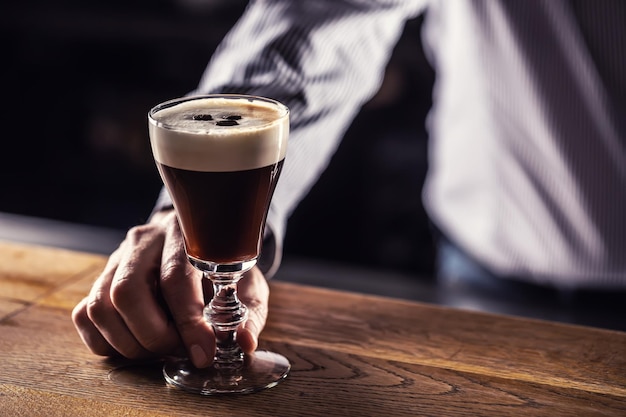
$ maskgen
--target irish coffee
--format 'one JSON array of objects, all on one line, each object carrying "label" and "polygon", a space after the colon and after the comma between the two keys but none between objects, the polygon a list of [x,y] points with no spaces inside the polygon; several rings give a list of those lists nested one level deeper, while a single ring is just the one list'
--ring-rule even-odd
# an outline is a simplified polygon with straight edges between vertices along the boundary
[{"label": "irish coffee", "polygon": [[254,96],[212,95],[178,99],[160,104],[149,112],[149,132],[154,158],[164,183],[172,198],[182,230],[189,262],[213,283],[212,299],[203,309],[204,319],[213,327],[217,349],[211,367],[198,369],[189,358],[168,358],[163,367],[163,375],[168,384],[203,395],[235,393],[250,393],[273,386],[285,378],[290,368],[289,361],[280,354],[258,350],[247,361],[236,340],[239,328],[247,319],[248,311],[237,296],[237,282],[256,264],[269,205],[285,158],[289,125],[289,111],[284,105],[272,100]]},{"label": "irish coffee", "polygon": [[151,111],[149,128],[152,148],[158,169],[174,203],[184,235],[187,253],[193,259],[219,264],[231,264],[254,260],[258,255],[267,211],[280,173],[286,150],[288,131],[288,111],[284,106],[269,100],[258,98],[236,98],[227,95],[189,100],[182,99],[162,104]]}]

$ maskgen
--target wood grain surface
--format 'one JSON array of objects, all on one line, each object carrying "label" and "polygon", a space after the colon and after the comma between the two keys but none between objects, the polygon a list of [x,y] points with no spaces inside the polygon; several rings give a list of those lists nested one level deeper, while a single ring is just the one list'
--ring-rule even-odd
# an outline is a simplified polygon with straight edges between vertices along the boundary
[{"label": "wood grain surface", "polygon": [[49,248],[0,243],[0,417],[27,416],[471,416],[626,416],[626,333],[480,313],[474,313],[416,303],[276,282],[272,283],[270,318],[261,339],[261,346],[286,355],[293,365],[287,380],[269,390],[245,396],[199,397],[167,386],[162,379],[160,361],[136,362],[95,357],[84,347],[70,321],[70,309],[85,295],[107,260],[100,256]]}]

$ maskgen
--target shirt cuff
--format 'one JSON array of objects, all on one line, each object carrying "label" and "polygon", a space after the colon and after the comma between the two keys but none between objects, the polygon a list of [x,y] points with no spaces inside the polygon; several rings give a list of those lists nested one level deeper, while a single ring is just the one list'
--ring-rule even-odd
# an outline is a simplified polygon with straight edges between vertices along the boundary
[{"label": "shirt cuff", "polygon": [[276,238],[276,236],[271,227],[267,226],[266,225],[263,239],[261,251],[257,261],[257,265],[267,279],[271,279],[277,271],[280,265],[282,258],[282,241]]}]

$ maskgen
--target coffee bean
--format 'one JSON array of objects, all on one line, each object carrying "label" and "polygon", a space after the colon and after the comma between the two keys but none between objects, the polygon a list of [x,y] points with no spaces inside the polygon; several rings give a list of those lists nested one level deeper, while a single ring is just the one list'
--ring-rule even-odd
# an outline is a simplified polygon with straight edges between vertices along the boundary
[{"label": "coffee bean", "polygon": [[213,117],[209,114],[195,114],[197,115],[193,115],[192,119],[194,120],[203,121],[209,121],[213,120]]},{"label": "coffee bean", "polygon": [[229,115],[222,118],[229,120],[239,120],[243,117],[239,115]]},{"label": "coffee bean", "polygon": [[218,126],[234,126],[240,124],[235,120],[220,120],[216,122],[217,127]]}]

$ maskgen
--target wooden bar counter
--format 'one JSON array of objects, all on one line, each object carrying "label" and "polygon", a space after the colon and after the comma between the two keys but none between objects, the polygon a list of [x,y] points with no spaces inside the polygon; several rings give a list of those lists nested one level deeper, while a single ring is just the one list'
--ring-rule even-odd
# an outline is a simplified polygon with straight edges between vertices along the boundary
[{"label": "wooden bar counter", "polygon": [[200,397],[166,386],[161,376],[160,363],[112,360],[92,355],[81,342],[70,320],[71,309],[87,292],[106,261],[104,256],[0,241],[0,416],[349,416],[626,416],[626,333],[533,320],[462,311],[437,306],[277,282],[273,282],[269,320],[260,345],[286,355],[293,365],[288,379],[271,389],[246,396]]}]

